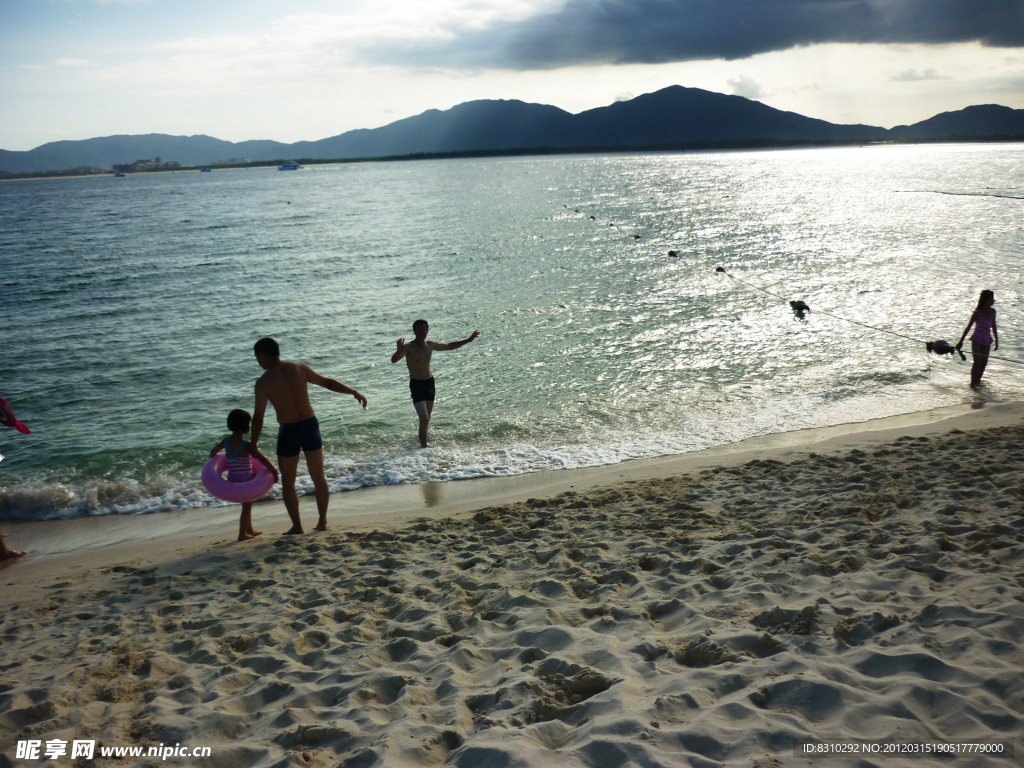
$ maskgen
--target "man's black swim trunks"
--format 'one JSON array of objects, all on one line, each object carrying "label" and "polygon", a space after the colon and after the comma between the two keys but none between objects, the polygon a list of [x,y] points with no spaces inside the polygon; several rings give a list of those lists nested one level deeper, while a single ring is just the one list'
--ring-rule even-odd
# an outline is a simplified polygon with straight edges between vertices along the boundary
[{"label": "man's black swim trunks", "polygon": [[299,455],[300,451],[314,451],[323,447],[318,421],[315,416],[306,420],[287,424],[283,423],[279,425],[279,429],[277,449],[277,455],[281,457],[294,457]]},{"label": "man's black swim trunks", "polygon": [[414,403],[422,401],[435,401],[435,382],[433,377],[426,380],[420,380],[410,379],[410,390],[412,399]]}]

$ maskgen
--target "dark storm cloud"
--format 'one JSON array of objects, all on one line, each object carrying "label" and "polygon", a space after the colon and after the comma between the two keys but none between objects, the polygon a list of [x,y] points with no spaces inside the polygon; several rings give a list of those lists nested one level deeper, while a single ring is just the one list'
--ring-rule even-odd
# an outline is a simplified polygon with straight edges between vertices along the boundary
[{"label": "dark storm cloud", "polygon": [[1024,46],[1024,0],[571,0],[560,12],[530,20],[513,32],[507,52],[521,66],[546,66],[598,62],[627,63],[657,63],[704,59],[740,59],[762,53],[821,43],[943,43],[977,41],[990,46]]},{"label": "dark storm cloud", "polygon": [[933,44],[978,41],[987,46],[1024,46],[1024,0],[570,0],[559,10],[509,25],[464,35],[431,51],[410,49],[389,52],[408,63],[466,66],[492,66],[531,69],[602,63],[660,63],[707,59],[740,59],[762,53],[821,43],[916,43]]}]

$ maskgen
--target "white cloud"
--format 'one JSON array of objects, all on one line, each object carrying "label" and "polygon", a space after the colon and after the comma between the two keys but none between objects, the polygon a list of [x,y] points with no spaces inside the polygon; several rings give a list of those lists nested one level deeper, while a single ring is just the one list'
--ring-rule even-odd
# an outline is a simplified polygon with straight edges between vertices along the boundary
[{"label": "white cloud", "polygon": [[[744,69],[757,72],[759,80],[772,85],[760,100],[773,107],[839,123],[860,123],[889,127],[921,121],[941,112],[958,110],[973,104],[996,103],[1016,108],[1024,108],[1024,92],[1018,85],[1024,75],[1024,61],[1009,61],[1008,50],[985,48],[976,42],[938,46],[912,45],[899,46],[835,44],[802,48],[762,55],[743,62]],[[715,83],[703,74],[723,67],[707,61],[687,67],[686,71],[700,74],[699,81],[691,80],[688,84],[719,91],[727,81],[724,76]],[[924,77],[912,82],[894,82],[893,75],[910,70]],[[738,81],[737,67],[734,63],[729,74]],[[809,75],[813,76],[815,85],[807,87]]]},{"label": "white cloud", "polygon": [[261,39],[232,36],[206,38],[192,37],[170,42],[159,46],[160,49],[187,52],[218,52],[222,54],[226,54],[257,50],[261,47]]},{"label": "white cloud", "polygon": [[889,78],[894,82],[915,82],[929,80],[933,80],[950,79],[947,77],[939,74],[935,68],[928,68],[922,71],[911,68],[900,71]]},{"label": "white cloud", "polygon": [[351,14],[310,14],[287,16],[279,22],[271,39],[272,44],[290,48],[316,46],[342,46],[351,52],[373,49],[380,45],[451,42],[466,34],[487,29],[493,26],[521,21],[558,4],[553,0],[438,0],[428,3],[410,3],[405,0],[382,0]]},{"label": "white cloud", "polygon": [[[380,61],[379,50],[445,46],[463,35],[497,24],[517,21],[557,4],[558,0],[439,0],[429,3],[409,3],[405,0],[378,0],[343,14],[300,14],[283,17],[272,23],[263,34],[194,36],[171,41],[150,49],[144,58],[104,66],[99,75],[104,81],[119,80],[149,89],[195,89],[205,92],[293,83],[326,85],[353,76],[352,67],[409,74],[411,70]],[[414,69],[455,74],[452,70],[423,66]]]},{"label": "white cloud", "polygon": [[746,75],[742,75],[736,78],[731,78],[727,82],[732,89],[733,94],[750,99],[759,99],[766,95],[764,90],[760,84],[752,78]]}]

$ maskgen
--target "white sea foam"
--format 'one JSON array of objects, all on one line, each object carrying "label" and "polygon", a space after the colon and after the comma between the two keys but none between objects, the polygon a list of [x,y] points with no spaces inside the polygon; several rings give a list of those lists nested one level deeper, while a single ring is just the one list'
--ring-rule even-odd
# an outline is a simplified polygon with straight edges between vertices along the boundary
[{"label": "white sea foam", "polygon": [[[608,429],[590,442],[539,445],[523,442],[501,445],[462,447],[438,446],[422,449],[411,449],[354,460],[327,455],[324,469],[332,494],[373,486],[444,482],[611,465],[633,460],[685,453],[782,430],[783,422],[792,429],[835,424],[849,404],[845,403],[835,409],[820,408],[813,418],[798,419],[794,413],[756,413],[742,419],[710,419],[690,424],[685,431],[621,433]],[[230,504],[211,495],[200,483],[197,471],[195,479],[159,479],[143,485],[133,480],[98,483],[77,488],[56,484],[35,487],[19,486],[0,490],[0,517],[24,520],[39,520],[117,514],[147,514]],[[301,462],[296,486],[299,496],[314,495],[314,487]],[[281,485],[275,484],[265,498],[281,499]]]},{"label": "white sea foam", "polygon": [[[572,444],[544,447],[521,443],[483,450],[439,447],[411,450],[355,462],[329,457],[325,462],[325,469],[332,494],[372,486],[456,481],[484,477],[512,476],[531,472],[600,466],[624,461],[692,450],[681,438],[668,435],[650,435],[642,437],[636,436],[605,445]],[[144,495],[137,483],[91,485],[77,490],[64,485],[7,488],[0,492],[0,516],[13,519],[36,520],[114,514],[146,514],[229,504],[209,494],[197,479],[166,488],[157,494]],[[313,495],[313,483],[301,466],[296,488],[300,495]],[[270,490],[268,498],[281,499],[281,487],[279,483]]]}]

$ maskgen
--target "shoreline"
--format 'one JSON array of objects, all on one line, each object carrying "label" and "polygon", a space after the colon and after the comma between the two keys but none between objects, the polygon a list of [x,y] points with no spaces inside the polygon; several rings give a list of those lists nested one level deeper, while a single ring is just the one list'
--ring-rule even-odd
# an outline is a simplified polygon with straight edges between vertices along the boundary
[{"label": "shoreline", "polygon": [[[235,543],[236,506],[198,533],[175,531],[175,514],[97,524],[59,520],[80,549],[0,565],[6,607],[0,614],[0,669],[9,671],[0,691],[0,765],[13,764],[18,741],[95,740],[99,749],[173,745],[211,750],[194,763],[205,768],[452,765],[456,768],[649,765],[661,768],[760,768],[883,765],[894,768],[946,765],[949,745],[976,747],[958,761],[975,768],[1002,768],[1024,733],[1024,402],[947,409],[852,425],[766,436],[698,453],[585,470],[537,473],[524,482],[461,481],[439,488],[371,489],[330,519],[334,531],[293,537],[267,534],[253,541]],[[935,746],[892,754],[802,751],[805,744]],[[121,547],[89,546],[86,530],[111,531],[114,523],[138,529]]]},{"label": "shoreline", "polygon": [[[822,139],[818,140],[796,139],[788,140],[762,139],[674,144],[582,147],[534,147],[517,149],[475,150],[411,153],[406,154],[363,157],[319,158],[299,158],[306,166],[402,162],[424,160],[471,159],[572,155],[678,153],[749,151],[836,148],[876,148],[925,145],[996,144],[1024,144],[1024,136],[996,135],[980,136],[947,136],[877,139]],[[257,161],[247,164],[224,166],[188,166],[184,168],[129,172],[126,176],[159,173],[195,173],[206,167],[212,171],[272,168],[288,160],[282,158],[274,160]],[[95,169],[102,172],[59,175],[68,171],[38,172],[0,175],[0,181],[20,181],[46,179],[84,178],[114,175],[114,170]]]},{"label": "shoreline", "polygon": [[[788,461],[815,453],[827,454],[889,442],[903,436],[917,437],[941,434],[953,429],[969,430],[1024,423],[1024,402],[960,405],[859,422],[764,435],[692,452],[578,469],[548,470],[513,476],[361,488],[332,494],[328,521],[332,531],[390,530],[420,518],[435,520],[471,512],[490,505],[522,502],[534,497],[549,498],[569,491],[582,493],[624,482],[695,473],[710,467],[730,467],[766,457]],[[237,544],[240,549],[248,544],[236,542],[239,504],[136,515],[113,515],[41,521],[0,521],[8,546],[29,552],[25,558],[0,564],[0,582],[12,587],[22,583],[37,585],[50,574],[80,573],[95,567],[162,564],[179,556],[190,556],[214,546]],[[282,500],[254,504],[253,525],[264,532],[253,544],[277,540],[290,525]],[[313,531],[317,515],[314,496],[300,496],[300,511],[307,536],[319,535]]]}]

